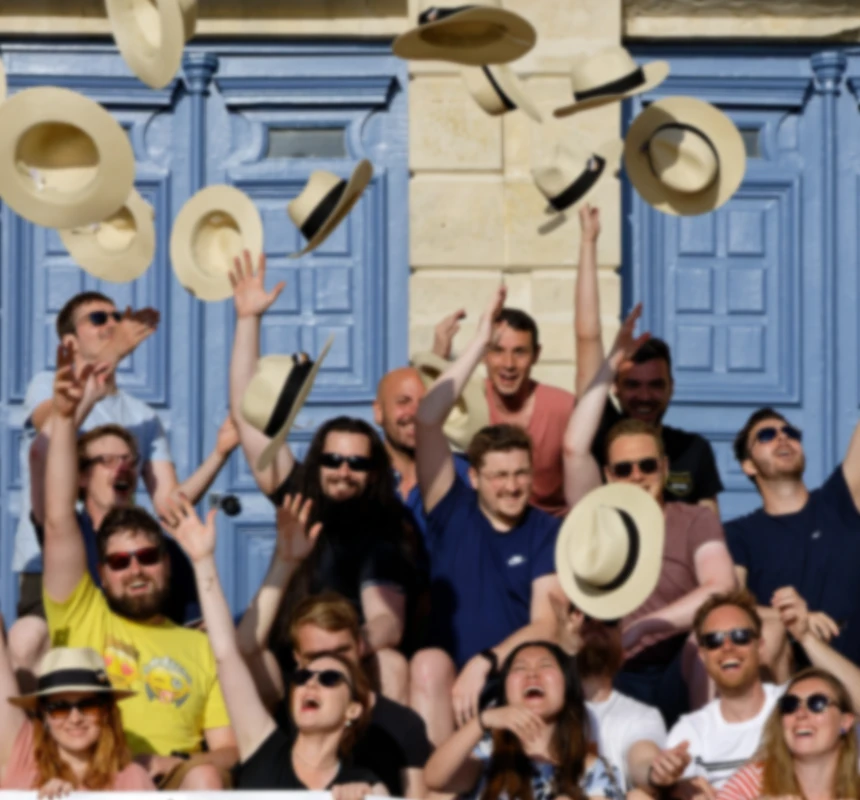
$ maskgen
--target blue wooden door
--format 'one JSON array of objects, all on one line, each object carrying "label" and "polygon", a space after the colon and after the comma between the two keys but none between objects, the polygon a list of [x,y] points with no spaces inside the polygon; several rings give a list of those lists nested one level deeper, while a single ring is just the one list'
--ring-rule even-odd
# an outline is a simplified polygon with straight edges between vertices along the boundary
[{"label": "blue wooden door", "polygon": [[[143,278],[125,286],[98,282],[74,265],[55,232],[26,223],[5,206],[0,213],[0,435],[3,447],[0,462],[0,604],[8,620],[13,617],[16,590],[10,567],[22,485],[18,455],[25,390],[33,373],[54,367],[54,318],[65,301],[79,290],[95,288],[116,299],[117,305],[154,306],[162,310],[162,327],[121,366],[119,384],[156,408],[167,426],[179,477],[187,476],[210,450],[227,409],[227,378],[233,327],[232,301],[203,305],[187,294],[173,277],[168,258],[170,224],[183,203],[205,184],[225,182],[238,186],[255,199],[263,216],[272,283],[283,278],[289,285],[264,323],[263,347],[266,352],[317,351],[329,332],[337,338],[293,439],[301,453],[319,421],[340,412],[368,416],[376,382],[384,371],[407,359],[407,181],[405,69],[382,44],[238,45],[189,48],[178,80],[162,91],[152,91],[132,77],[112,47],[88,44],[3,43],[0,47],[12,92],[35,85],[60,85],[83,92],[108,108],[129,132],[137,162],[137,189],[157,210],[158,247],[155,263]],[[246,511],[238,518],[220,521],[219,557],[230,601],[238,611],[258,586],[271,551],[274,533],[272,507],[257,493],[246,464],[237,453],[220,476],[215,488],[241,495]],[[311,170],[322,167],[346,176],[361,157],[374,162],[375,179],[351,216],[317,252],[294,262],[287,255],[300,248],[298,234],[286,214],[286,202],[298,193]]]}]

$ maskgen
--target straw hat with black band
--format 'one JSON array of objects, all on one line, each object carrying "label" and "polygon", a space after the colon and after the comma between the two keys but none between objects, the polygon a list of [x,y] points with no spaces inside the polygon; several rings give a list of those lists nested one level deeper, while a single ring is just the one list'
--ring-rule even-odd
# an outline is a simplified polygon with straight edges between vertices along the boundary
[{"label": "straw hat with black band", "polygon": [[37,672],[37,688],[35,692],[16,697],[9,697],[9,703],[29,711],[36,711],[41,700],[57,694],[76,692],[109,696],[116,700],[120,700],[133,696],[133,691],[115,689],[111,684],[106,672],[103,658],[92,648],[74,648],[58,647],[48,651],[42,659]]},{"label": "straw hat with black band", "polygon": [[665,534],[665,515],[659,504],[643,489],[632,484],[611,483],[594,490],[581,499],[564,520],[556,542],[555,559],[556,571],[563,590],[573,604],[587,615],[600,620],[619,619],[637,610],[656,588],[661,571]]},{"label": "straw hat with black band", "polygon": [[525,90],[521,82],[512,70],[505,65],[487,66],[472,68],[465,68],[462,73],[469,92],[481,108],[489,115],[496,116],[520,109],[536,122],[542,122],[541,114]]},{"label": "straw hat with black band", "polygon": [[479,66],[508,63],[522,57],[534,47],[537,37],[534,27],[525,19],[516,13],[503,9],[500,0],[474,0],[469,4],[454,2],[434,2],[430,1],[419,15],[418,26],[397,37],[393,44],[393,53],[402,58],[412,60],[442,60],[469,66]]},{"label": "straw hat with black band", "polygon": [[716,210],[732,197],[742,182],[746,167],[746,153],[741,134],[730,118],[714,106],[695,98],[679,96],[665,98],[651,104],[634,120],[626,136],[624,153],[626,172],[633,186],[646,202],[664,213],[676,215],[696,215]]},{"label": "straw hat with black band", "polygon": [[612,103],[649,91],[664,81],[669,74],[670,68],[667,61],[653,61],[640,67],[625,48],[614,46],[575,62],[571,70],[571,81],[573,89],[574,102],[556,110],[553,116],[564,117],[586,110]]}]

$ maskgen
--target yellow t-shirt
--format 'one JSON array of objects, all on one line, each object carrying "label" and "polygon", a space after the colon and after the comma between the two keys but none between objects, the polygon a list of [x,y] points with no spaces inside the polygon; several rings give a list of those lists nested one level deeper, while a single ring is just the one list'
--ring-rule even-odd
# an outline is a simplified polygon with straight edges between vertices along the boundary
[{"label": "yellow t-shirt", "polygon": [[204,731],[230,725],[217,674],[214,658],[206,634],[178,626],[169,621],[156,625],[137,623],[116,614],[110,609],[102,592],[86,573],[65,604],[54,603],[44,591],[44,603],[53,646],[90,647],[103,654],[113,687],[137,691],[135,696],[121,701],[124,727],[132,753],[168,755],[172,752],[196,752],[200,750]]}]

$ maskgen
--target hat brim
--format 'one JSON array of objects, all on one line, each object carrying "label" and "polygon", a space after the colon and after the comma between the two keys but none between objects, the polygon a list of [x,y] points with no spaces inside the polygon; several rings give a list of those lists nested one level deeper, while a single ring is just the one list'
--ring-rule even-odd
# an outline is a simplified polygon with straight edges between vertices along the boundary
[{"label": "hat brim", "polygon": [[233,288],[229,277],[232,266],[231,259],[227,258],[227,267],[220,272],[212,272],[198,264],[193,249],[194,235],[197,227],[207,215],[219,212],[229,215],[237,224],[242,240],[241,249],[234,256],[240,256],[242,249],[247,249],[255,256],[263,251],[263,226],[259,212],[252,200],[242,190],[226,185],[215,185],[205,188],[196,194],[184,205],[175,221],[171,235],[170,252],[174,273],[181,284],[198,299],[209,302],[224,300],[233,295]]},{"label": "hat brim", "polygon": [[373,177],[373,166],[368,160],[362,160],[356,166],[337,204],[312,238],[308,241],[303,249],[290,255],[290,258],[298,258],[316,249],[323,243],[339,224],[347,216],[358,201]]},{"label": "hat brim", "polygon": [[506,68],[492,71],[494,78],[502,90],[519,110],[520,109],[535,122],[542,123],[542,115],[525,90],[521,81],[511,70]]},{"label": "hat brim", "polygon": [[107,249],[100,244],[98,237],[98,225],[59,231],[60,237],[73,259],[83,270],[99,279],[116,283],[125,283],[136,279],[145,273],[152,263],[156,246],[156,234],[152,207],[134,189],[123,207],[133,216],[136,232],[128,246],[120,250]]},{"label": "hat brim", "polygon": [[[3,124],[0,128],[0,197],[19,215],[30,221],[48,228],[72,228],[96,223],[112,215],[122,207],[132,189],[135,171],[135,160],[128,136],[116,120],[98,103],[76,92],[57,87],[37,87],[20,91],[3,104]],[[36,126],[49,123],[66,124],[79,129],[91,139],[99,157],[94,177],[87,185],[73,191],[61,191],[55,188],[37,189],[31,176],[25,174],[16,164],[16,154],[21,137]]]},{"label": "hat brim", "polygon": [[[462,451],[467,450],[475,434],[490,424],[490,416],[484,381],[473,376],[466,384],[462,392],[455,402],[443,426],[443,432],[450,443]],[[411,363],[417,370],[425,389],[429,390],[443,372],[451,366],[450,362],[432,352],[418,352],[411,357]]]},{"label": "hat brim", "polygon": [[99,694],[109,694],[117,701],[129,698],[135,695],[135,691],[94,687],[90,685],[69,685],[55,687],[39,692],[8,698],[8,702],[17,707],[30,711],[36,711],[42,698],[48,697],[59,694],[74,693]]},{"label": "hat brim", "polygon": [[645,77],[645,83],[629,91],[619,94],[605,95],[570,104],[557,109],[553,113],[556,118],[562,118],[570,116],[579,112],[622,101],[627,98],[648,92],[660,84],[669,76],[670,66],[667,61],[654,61],[646,64],[641,67]]},{"label": "hat brim", "polygon": [[285,441],[301,409],[305,403],[313,387],[314,382],[323,362],[331,347],[335,338],[332,333],[327,340],[315,361],[299,391],[288,415],[280,429],[266,446],[258,459],[256,467],[260,471],[268,469],[280,448]]},{"label": "hat brim", "polygon": [[[534,27],[525,19],[514,12],[492,7],[472,7],[437,21],[418,26],[398,36],[393,43],[393,51],[398,57],[409,60],[440,60],[471,66],[508,63],[522,57],[534,47],[537,36]],[[473,33],[482,25],[486,26],[486,33],[482,36]]]},{"label": "hat brim", "polygon": [[[727,115],[709,103],[690,97],[677,96],[662,99],[653,103],[641,112],[632,124],[625,139],[624,154],[626,172],[633,186],[646,202],[658,210],[668,214],[688,216],[706,213],[717,209],[730,199],[740,186],[746,171],[746,153],[742,137],[736,126]],[[708,137],[717,153],[719,169],[716,179],[706,190],[695,194],[679,192],[665,185],[654,172],[643,148],[657,129],[672,123],[679,123],[699,129]]]},{"label": "hat brim", "polygon": [[[637,610],[656,588],[661,571],[665,538],[665,515],[658,503],[645,490],[630,484],[612,483],[599,487],[588,494],[569,512],[562,525],[556,542],[555,559],[556,572],[563,590],[572,603],[587,615],[602,620],[619,619]],[[571,538],[587,534],[587,529],[594,523],[596,510],[600,505],[623,509],[629,514],[640,534],[639,557],[628,579],[618,588],[606,591],[589,585],[575,575],[568,561]]]}]

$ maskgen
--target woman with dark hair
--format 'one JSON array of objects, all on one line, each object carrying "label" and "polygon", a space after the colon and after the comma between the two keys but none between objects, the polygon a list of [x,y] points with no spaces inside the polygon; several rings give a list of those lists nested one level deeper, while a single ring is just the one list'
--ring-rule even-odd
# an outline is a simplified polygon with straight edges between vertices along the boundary
[{"label": "woman with dark hair", "polygon": [[856,800],[860,795],[860,784],[855,716],[849,695],[842,682],[828,672],[818,668],[810,668],[800,672],[792,678],[766,723],[758,756],[755,760],[739,770],[718,793],[718,800],[749,800],[763,796],[789,796],[819,800]]},{"label": "woman with dark hair", "polygon": [[431,791],[460,794],[484,800],[548,800],[559,797],[582,800],[590,796],[622,800],[624,796],[619,779],[608,765],[589,750],[587,712],[574,660],[550,642],[526,642],[514,649],[503,664],[500,673],[500,703],[494,707],[485,709],[461,728],[433,754],[425,769],[425,782]]},{"label": "woman with dark hair", "polygon": [[0,789],[39,790],[40,797],[57,797],[75,790],[155,790],[155,786],[143,766],[133,763],[123,730],[121,713],[117,701],[134,693],[114,690],[107,677],[102,657],[92,649],[58,648],[50,650],[43,658],[38,671],[38,688],[33,694],[19,696],[2,633],[0,633]]}]

